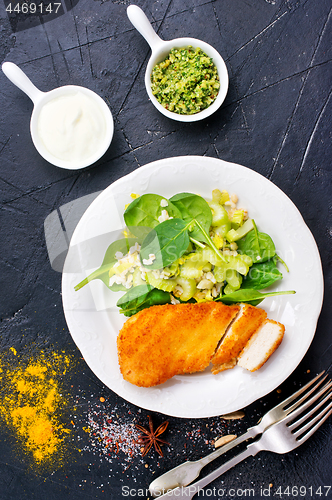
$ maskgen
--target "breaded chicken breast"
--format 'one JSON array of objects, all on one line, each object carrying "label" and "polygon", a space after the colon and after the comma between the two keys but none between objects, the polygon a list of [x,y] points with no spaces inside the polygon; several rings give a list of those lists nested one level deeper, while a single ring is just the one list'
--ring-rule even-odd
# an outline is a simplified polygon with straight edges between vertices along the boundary
[{"label": "breaded chicken breast", "polygon": [[215,374],[226,369],[234,367],[237,362],[237,358],[251,337],[262,324],[266,318],[267,314],[264,310],[248,304],[240,304],[241,309],[240,312],[233,323],[231,324],[212,359],[213,367],[211,372]]},{"label": "breaded chicken breast", "polygon": [[125,380],[137,386],[149,387],[161,384],[177,374],[191,373],[204,370],[208,366],[220,340],[225,333],[228,326],[239,312],[240,306],[236,305],[228,306],[218,302],[207,302],[194,304],[189,303],[185,304],[152,306],[137,313],[126,321],[118,336],[117,342],[119,363],[121,372]]}]

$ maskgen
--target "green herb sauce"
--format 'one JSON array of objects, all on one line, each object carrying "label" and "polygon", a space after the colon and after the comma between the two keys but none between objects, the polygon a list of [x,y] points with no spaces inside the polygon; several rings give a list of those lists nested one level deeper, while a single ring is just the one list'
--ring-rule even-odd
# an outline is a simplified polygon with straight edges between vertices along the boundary
[{"label": "green herb sauce", "polygon": [[172,49],[166,59],[153,68],[151,76],[151,86],[152,92],[162,106],[171,111],[180,114],[194,114],[199,112],[210,106],[212,102],[216,99],[220,86],[219,78],[217,69],[210,57],[208,56],[199,48],[193,49],[190,45],[189,47],[177,48]]}]

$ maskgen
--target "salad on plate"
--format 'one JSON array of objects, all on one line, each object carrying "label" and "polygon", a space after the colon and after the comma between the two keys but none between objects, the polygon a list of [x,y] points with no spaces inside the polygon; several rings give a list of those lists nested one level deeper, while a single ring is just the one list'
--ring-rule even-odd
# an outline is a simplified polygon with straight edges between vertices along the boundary
[{"label": "salad on plate", "polygon": [[206,199],[196,194],[184,192],[176,194],[169,199],[157,194],[148,193],[141,196],[132,193],[133,201],[127,205],[123,215],[126,226],[122,238],[111,243],[107,249],[101,266],[74,287],[76,291],[95,279],[100,279],[111,291],[125,291],[124,295],[117,302],[120,312],[127,316],[131,316],[143,309],[151,306],[169,303],[173,304],[191,302],[221,301],[226,304],[239,303],[259,304],[267,296],[296,293],[292,291],[267,291],[267,288],[283,278],[278,262],[288,271],[287,266],[277,254],[274,242],[270,236],[260,230],[245,208],[237,208],[238,199],[236,195],[214,188],[211,199]]}]

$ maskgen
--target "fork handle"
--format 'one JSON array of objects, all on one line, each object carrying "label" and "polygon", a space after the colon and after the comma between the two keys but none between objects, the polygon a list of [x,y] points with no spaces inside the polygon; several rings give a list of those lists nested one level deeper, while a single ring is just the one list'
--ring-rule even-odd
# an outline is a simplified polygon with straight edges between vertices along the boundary
[{"label": "fork handle", "polygon": [[208,455],[197,461],[204,467],[206,465],[228,451],[234,447],[247,440],[255,436],[260,433],[258,426],[255,426],[250,428],[243,434],[226,444],[221,446],[221,447]]},{"label": "fork handle", "polygon": [[198,476],[203,467],[231,449],[246,440],[255,436],[261,432],[258,424],[257,426],[249,428],[246,432],[208,455],[196,461],[187,461],[161,475],[152,481],[149,487],[152,496],[156,497],[160,496],[160,492],[166,491],[178,487],[185,487],[194,481]]},{"label": "fork handle", "polygon": [[171,498],[191,500],[200,490],[213,481],[225,472],[247,458],[255,455],[259,451],[252,443],[242,452],[234,457],[211,473],[205,477],[194,483],[186,487],[176,488],[172,490],[167,492],[163,495],[158,497],[160,499],[167,499]]}]

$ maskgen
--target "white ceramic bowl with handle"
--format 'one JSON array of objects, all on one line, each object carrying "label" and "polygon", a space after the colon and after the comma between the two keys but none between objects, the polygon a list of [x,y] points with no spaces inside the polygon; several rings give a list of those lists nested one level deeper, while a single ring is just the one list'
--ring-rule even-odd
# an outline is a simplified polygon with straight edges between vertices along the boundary
[{"label": "white ceramic bowl with handle", "polygon": [[[178,38],[167,41],[162,40],[155,32],[144,12],[137,5],[130,5],[127,9],[127,14],[129,19],[133,25],[141,34],[150,46],[152,53],[147,65],[145,75],[145,82],[146,90],[151,101],[160,112],[171,119],[184,122],[192,122],[201,120],[213,114],[222,104],[227,94],[229,81],[227,68],[223,59],[216,49],[207,43],[198,39],[192,38]],[[151,76],[154,66],[164,60],[173,48],[179,48],[191,46],[195,49],[200,48],[213,60],[218,72],[220,83],[220,88],[217,97],[209,107],[197,113],[188,115],[186,114],[179,114],[168,110],[159,103],[156,97],[152,94],[151,85]]]},{"label": "white ceramic bowl with handle", "polygon": [[[63,168],[73,170],[77,170],[91,165],[104,155],[110,145],[113,136],[114,128],[113,118],[110,110],[104,100],[94,92],[89,89],[80,86],[68,85],[57,88],[48,92],[43,92],[36,88],[35,86],[21,69],[13,63],[9,62],[5,62],[2,66],[2,70],[9,80],[24,92],[33,102],[34,106],[30,122],[30,129],[32,140],[37,150],[43,158],[53,165]],[[64,96],[67,97],[77,94],[79,91],[90,99],[100,111],[99,115],[102,117],[104,130],[103,138],[99,141],[97,149],[92,152],[89,156],[72,160],[66,160],[59,158],[50,152],[45,146],[40,136],[38,129],[38,123],[41,111],[46,104],[53,100]]]}]

